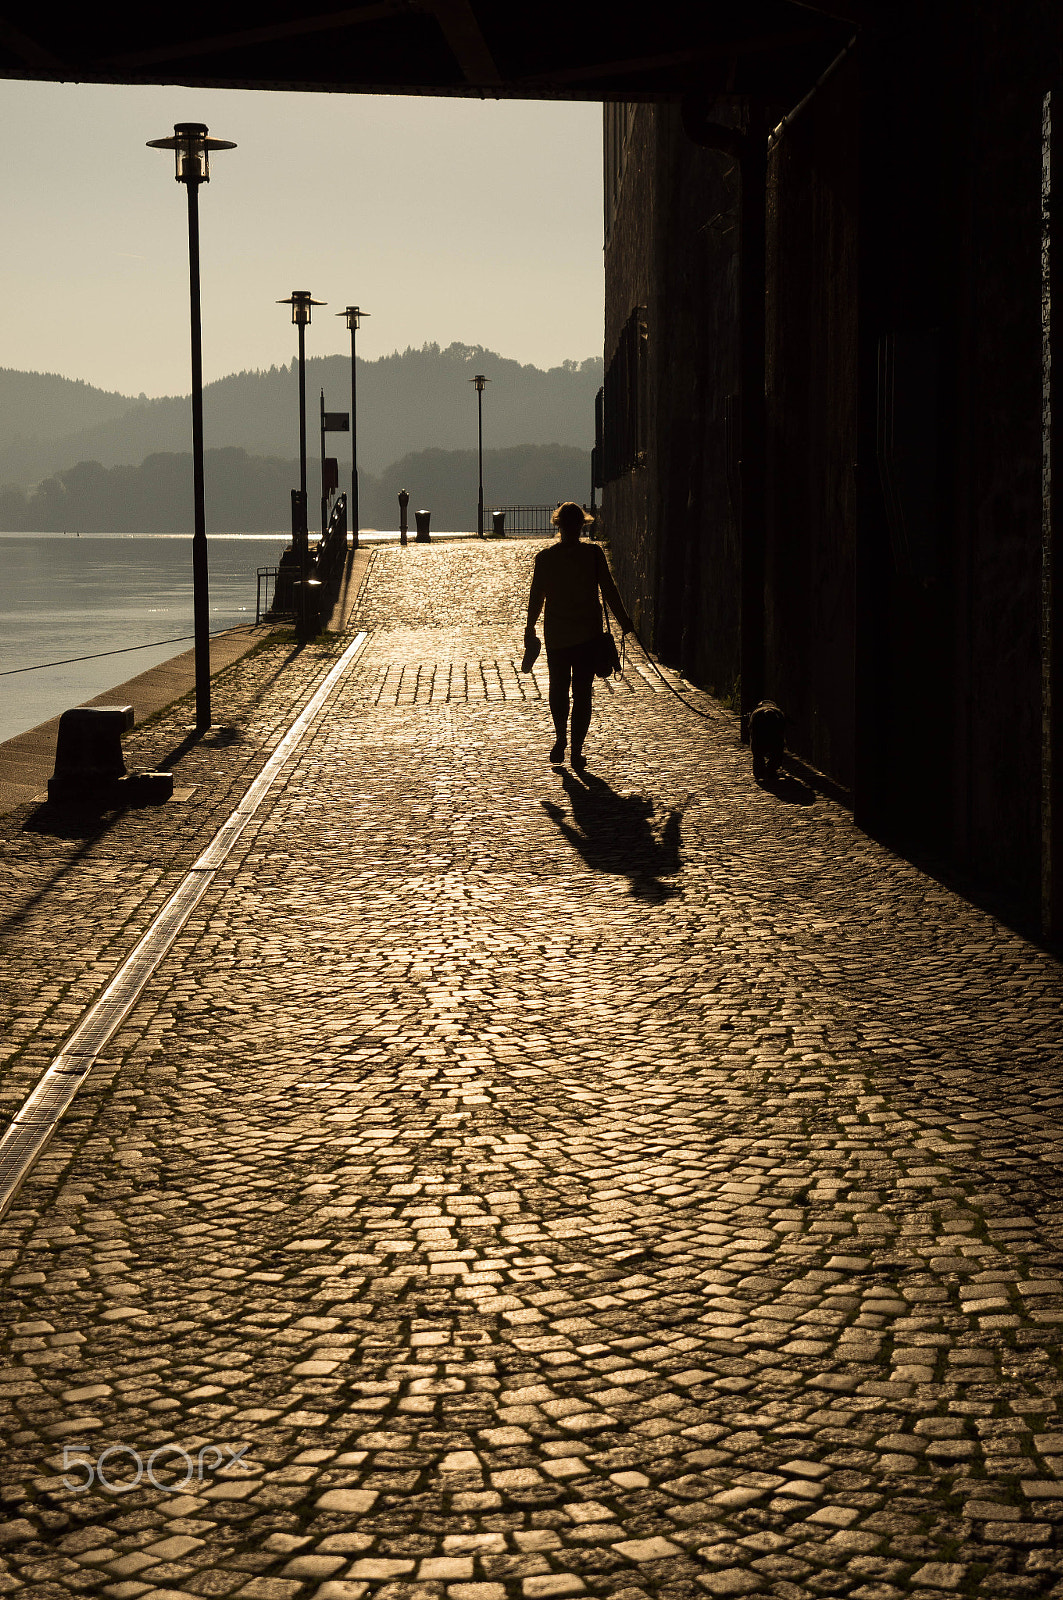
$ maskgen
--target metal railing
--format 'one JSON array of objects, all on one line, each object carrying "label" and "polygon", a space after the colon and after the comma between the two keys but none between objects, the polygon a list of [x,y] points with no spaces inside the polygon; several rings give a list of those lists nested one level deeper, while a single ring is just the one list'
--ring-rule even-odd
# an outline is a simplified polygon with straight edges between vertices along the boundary
[{"label": "metal railing", "polygon": [[273,596],[276,590],[277,568],[272,567],[257,568],[256,613],[256,627],[260,624],[265,614],[271,609]]},{"label": "metal railing", "polygon": [[554,531],[550,519],[556,507],[555,505],[499,505],[485,506],[484,517],[484,533],[490,535],[495,513],[505,513],[505,534],[553,536]]},{"label": "metal railing", "polygon": [[256,626],[263,621],[284,618],[291,618],[294,614],[292,607],[291,569],[286,572],[288,582],[278,589],[279,567],[257,568],[256,615]]},{"label": "metal railing", "polygon": [[316,575],[322,582],[328,582],[341,576],[347,559],[347,502],[345,493],[341,493],[333,505],[325,533],[318,545],[316,555]]}]

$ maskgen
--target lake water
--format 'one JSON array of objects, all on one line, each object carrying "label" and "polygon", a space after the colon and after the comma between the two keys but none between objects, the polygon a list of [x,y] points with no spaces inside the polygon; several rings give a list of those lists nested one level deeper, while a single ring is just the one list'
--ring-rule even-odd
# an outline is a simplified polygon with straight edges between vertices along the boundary
[{"label": "lake water", "polygon": [[[24,731],[190,648],[193,629],[190,535],[0,535],[0,742]],[[278,535],[208,535],[210,626],[212,633],[255,621],[257,567],[275,566],[288,539]],[[48,665],[82,655],[96,658],[65,665]]]}]

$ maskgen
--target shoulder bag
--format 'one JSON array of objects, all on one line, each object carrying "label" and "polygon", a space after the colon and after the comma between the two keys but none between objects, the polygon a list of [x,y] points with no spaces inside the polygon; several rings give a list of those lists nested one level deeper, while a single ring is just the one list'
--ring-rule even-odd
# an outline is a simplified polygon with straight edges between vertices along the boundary
[{"label": "shoulder bag", "polygon": [[622,671],[621,664],[615,641],[610,630],[608,609],[603,600],[603,608],[605,627],[595,642],[594,672],[596,676],[605,679],[612,677],[620,678]]},{"label": "shoulder bag", "polygon": [[[622,668],[616,644],[611,633],[608,607],[602,594],[604,629],[595,641],[594,675],[604,679],[611,677],[619,678],[622,674]],[[600,546],[593,545],[596,578],[600,585],[600,566],[605,560],[604,554]]]}]

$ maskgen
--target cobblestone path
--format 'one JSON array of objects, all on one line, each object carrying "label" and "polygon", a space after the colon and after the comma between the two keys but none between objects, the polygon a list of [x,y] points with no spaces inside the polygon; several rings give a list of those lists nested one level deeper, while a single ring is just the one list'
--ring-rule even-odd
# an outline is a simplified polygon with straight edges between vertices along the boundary
[{"label": "cobblestone path", "polygon": [[[645,674],[597,692],[586,777],[551,770],[544,682],[515,672],[533,544],[377,549],[356,618],[369,640],[91,1076],[0,1229],[1,1593],[296,1600],[545,1600],[555,1597],[821,1596],[1063,1596],[1063,1085],[1063,987],[1058,962],[862,835],[832,802],[755,788],[733,717],[700,695],[701,722]],[[26,809],[0,821],[6,1027],[0,1098],[9,1115],[242,792],[346,640],[297,651],[282,639],[235,667],[214,689],[227,728],[198,743],[184,738],[182,708],[134,735],[143,765],[171,756],[185,803],[106,819],[91,833]]]}]

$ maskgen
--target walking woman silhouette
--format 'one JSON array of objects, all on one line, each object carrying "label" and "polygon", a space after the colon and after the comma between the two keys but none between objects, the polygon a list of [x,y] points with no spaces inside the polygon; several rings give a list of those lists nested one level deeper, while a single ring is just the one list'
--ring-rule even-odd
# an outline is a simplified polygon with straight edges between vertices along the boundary
[{"label": "walking woman silhouette", "polygon": [[525,650],[537,647],[536,623],[545,605],[544,630],[549,680],[549,704],[556,738],[548,757],[554,765],[564,760],[571,688],[571,765],[579,771],[587,765],[582,750],[590,723],[596,647],[604,628],[598,591],[613,612],[624,635],[633,627],[617,590],[600,545],[581,543],[581,533],[594,520],[575,502],[560,504],[550,519],[559,532],[559,542],[541,551],[535,559],[525,634]]}]

